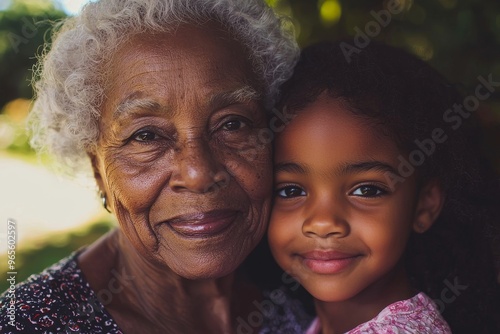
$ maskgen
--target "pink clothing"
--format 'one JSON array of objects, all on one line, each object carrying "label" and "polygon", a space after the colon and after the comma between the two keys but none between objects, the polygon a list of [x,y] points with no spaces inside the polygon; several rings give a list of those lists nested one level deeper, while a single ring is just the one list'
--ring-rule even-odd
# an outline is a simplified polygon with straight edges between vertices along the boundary
[{"label": "pink clothing", "polygon": [[[369,321],[359,325],[355,328],[344,334],[401,334],[405,333],[426,334],[451,334],[451,330],[446,322],[441,316],[434,303],[425,293],[420,293],[409,299],[396,302],[386,307],[374,318]],[[315,318],[305,334],[317,334],[321,333],[321,325],[318,318]]]}]

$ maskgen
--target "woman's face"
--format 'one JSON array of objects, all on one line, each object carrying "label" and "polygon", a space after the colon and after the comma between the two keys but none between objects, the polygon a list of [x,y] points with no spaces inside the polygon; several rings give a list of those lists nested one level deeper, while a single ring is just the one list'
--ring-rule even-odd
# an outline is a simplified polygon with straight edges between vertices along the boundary
[{"label": "woman's face", "polygon": [[261,91],[243,47],[216,25],[194,26],[182,25],[173,33],[137,35],[117,50],[109,67],[100,125],[100,135],[97,152],[93,160],[97,180],[128,239],[142,255],[157,265],[167,266],[181,276],[192,279],[221,277],[234,271],[261,239],[267,224],[272,188],[271,150],[268,144],[259,143],[258,136],[259,130],[266,127],[267,121],[259,95]]}]

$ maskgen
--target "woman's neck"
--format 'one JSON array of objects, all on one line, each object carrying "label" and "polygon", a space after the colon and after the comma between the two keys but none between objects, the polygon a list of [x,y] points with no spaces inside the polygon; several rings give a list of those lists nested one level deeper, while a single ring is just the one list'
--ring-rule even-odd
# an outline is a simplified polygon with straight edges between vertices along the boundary
[{"label": "woman's neck", "polygon": [[330,334],[345,333],[359,325],[372,319],[386,307],[391,304],[398,301],[408,299],[415,295],[416,291],[412,288],[406,272],[401,265],[394,271],[348,300],[336,302],[324,302],[315,298],[315,305],[322,329],[322,334]]},{"label": "woman's neck", "polygon": [[[166,268],[158,268],[142,257],[128,242],[121,232],[115,231],[83,254],[79,258],[80,265],[91,286],[97,293],[103,289],[108,289],[112,281],[114,293],[109,301],[103,300],[106,308],[124,332],[135,332],[139,323],[143,332],[184,332],[229,333],[233,332],[233,320],[236,314],[241,313],[233,295],[236,290],[235,274],[216,279],[198,280],[190,280],[183,278]],[[95,267],[95,263],[100,263],[100,268]]]}]

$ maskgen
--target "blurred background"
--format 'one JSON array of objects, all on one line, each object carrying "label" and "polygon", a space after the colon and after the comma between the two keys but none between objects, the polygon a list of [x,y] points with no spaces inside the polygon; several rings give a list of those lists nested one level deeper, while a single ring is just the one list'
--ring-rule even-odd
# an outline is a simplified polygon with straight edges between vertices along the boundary
[{"label": "blurred background", "polygon": [[[21,281],[96,239],[115,225],[113,218],[101,208],[92,180],[63,177],[50,168],[51,156],[36,156],[30,147],[24,123],[32,98],[31,76],[36,57],[43,49],[44,42],[50,43],[50,28],[53,23],[78,12],[87,0],[0,0],[0,266],[1,278],[7,271],[7,220],[14,219],[17,226],[17,248],[16,259],[17,281]],[[320,40],[347,39],[353,47],[363,33],[371,40],[377,40],[406,49],[434,66],[466,94],[473,94],[478,83],[478,76],[488,77],[491,73],[493,81],[500,82],[500,2],[496,0],[396,0],[384,1],[362,0],[266,0],[281,14],[290,17],[300,45],[305,46]],[[500,86],[487,101],[482,102],[479,114],[484,126],[484,149],[500,173]],[[405,9],[400,13],[384,17],[381,11],[389,9],[393,3],[398,3]],[[3,277],[0,281],[0,291],[7,289],[7,283]]]}]

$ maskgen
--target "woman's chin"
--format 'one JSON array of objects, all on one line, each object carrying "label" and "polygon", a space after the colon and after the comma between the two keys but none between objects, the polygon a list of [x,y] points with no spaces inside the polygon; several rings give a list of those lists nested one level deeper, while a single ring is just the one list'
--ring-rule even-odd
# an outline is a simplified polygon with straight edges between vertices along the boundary
[{"label": "woman's chin", "polygon": [[170,269],[176,274],[181,277],[190,280],[205,280],[222,278],[231,274],[239,267],[244,260],[238,261],[233,258],[223,262],[213,260],[206,261],[202,263],[196,261],[191,264],[186,262],[175,265],[170,265]]}]

